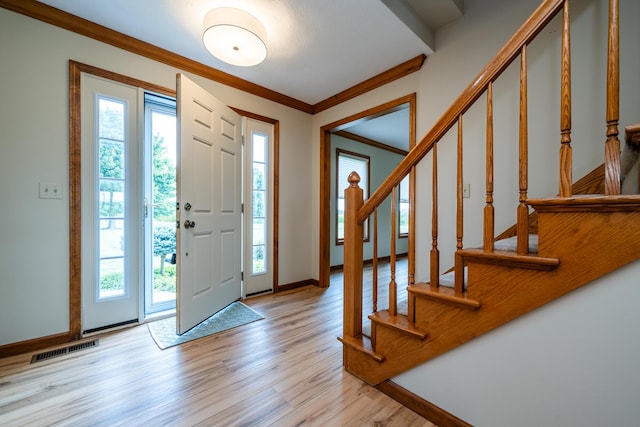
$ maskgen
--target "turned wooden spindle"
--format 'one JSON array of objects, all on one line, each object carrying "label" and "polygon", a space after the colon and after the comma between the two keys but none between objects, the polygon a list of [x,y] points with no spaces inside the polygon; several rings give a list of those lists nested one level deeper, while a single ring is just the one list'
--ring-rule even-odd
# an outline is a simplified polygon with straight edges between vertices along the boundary
[{"label": "turned wooden spindle", "polygon": [[377,207],[374,211],[373,243],[372,280],[372,312],[377,312],[378,294],[378,228],[377,211]]},{"label": "turned wooden spindle", "polygon": [[517,210],[517,253],[521,255],[528,253],[529,238],[528,233],[528,215],[529,211],[526,203],[528,187],[528,106],[527,83],[527,48],[524,44],[521,50],[520,85],[520,116],[519,139],[519,204]]},{"label": "turned wooden spindle", "polygon": [[572,158],[571,135],[571,121],[572,117],[571,110],[571,68],[570,45],[570,23],[569,0],[565,0],[563,8],[562,25],[561,81],[561,109],[560,113],[561,133],[560,162],[560,172],[559,197],[570,197],[572,193]]},{"label": "turned wooden spindle", "polygon": [[391,194],[391,213],[390,236],[390,271],[389,294],[389,306],[388,310],[390,315],[394,316],[397,315],[397,294],[396,271],[396,197],[397,187],[394,187]]},{"label": "turned wooden spindle", "polygon": [[606,118],[607,126],[605,148],[605,195],[618,195],[621,193],[620,172],[620,142],[618,136],[619,104],[619,17],[618,0],[609,0],[609,24],[607,58],[607,105]]},{"label": "turned wooden spindle", "polygon": [[494,252],[494,231],[495,217],[493,201],[494,181],[494,165],[493,158],[494,154],[493,150],[494,146],[493,133],[493,98],[492,83],[489,83],[487,90],[486,135],[486,203],[484,210],[484,228],[483,247],[485,252]]}]

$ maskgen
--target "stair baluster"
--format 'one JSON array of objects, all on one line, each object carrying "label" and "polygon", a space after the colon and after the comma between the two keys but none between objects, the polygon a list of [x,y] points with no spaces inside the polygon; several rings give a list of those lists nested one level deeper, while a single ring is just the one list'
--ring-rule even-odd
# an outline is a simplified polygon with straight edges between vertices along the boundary
[{"label": "stair baluster", "polygon": [[487,90],[486,133],[486,205],[484,209],[484,218],[483,247],[485,252],[494,253],[494,232],[495,217],[493,201],[494,182],[493,143],[493,83],[489,82]]},{"label": "stair baluster", "polygon": [[572,158],[571,135],[571,69],[570,46],[570,23],[569,0],[565,0],[563,8],[562,33],[561,74],[561,106],[560,110],[561,132],[560,165],[559,182],[560,182],[559,197],[570,197],[572,194]]},{"label": "stair baluster", "polygon": [[389,294],[389,304],[388,311],[391,316],[397,316],[397,293],[396,272],[396,240],[395,236],[396,226],[396,197],[397,187],[394,187],[391,194],[391,209],[390,232],[390,271]]},{"label": "stair baluster", "polygon": [[620,176],[620,142],[618,138],[619,104],[619,15],[618,0],[609,0],[609,9],[608,43],[607,58],[607,105],[606,116],[607,126],[605,148],[605,195],[618,195],[621,193]]},{"label": "stair baluster", "polygon": [[[463,130],[462,113],[457,118],[458,126],[457,151],[457,182],[456,203],[457,207],[456,220],[456,248],[458,252],[463,249],[463,226],[464,222],[463,213]],[[454,289],[456,293],[461,294],[464,289],[464,266],[461,258],[456,257],[454,272]]]},{"label": "stair baluster", "polygon": [[529,210],[526,203],[528,187],[528,105],[527,82],[527,47],[525,43],[521,49],[520,84],[520,116],[519,139],[519,202],[517,210],[517,254],[524,255],[529,252],[529,229],[528,231]]},{"label": "stair baluster", "polygon": [[436,291],[439,285],[439,279],[440,275],[439,264],[438,233],[438,164],[437,143],[433,145],[432,154],[433,163],[432,170],[432,248],[430,252],[430,284],[431,290]]},{"label": "stair baluster", "polygon": [[373,241],[372,278],[372,312],[377,312],[378,294],[378,228],[377,211],[377,207],[374,211]]}]

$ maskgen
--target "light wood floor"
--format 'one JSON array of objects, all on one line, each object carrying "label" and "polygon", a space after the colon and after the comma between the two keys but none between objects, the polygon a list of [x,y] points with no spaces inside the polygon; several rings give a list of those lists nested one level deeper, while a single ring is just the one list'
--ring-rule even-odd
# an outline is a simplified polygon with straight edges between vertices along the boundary
[{"label": "light wood floor", "polygon": [[99,336],[98,347],[31,364],[29,354],[0,359],[0,425],[15,426],[71,425],[76,426],[232,426],[434,426],[418,415],[344,371],[341,365],[341,345],[336,338],[342,332],[342,286],[340,274],[334,274],[330,289],[324,290],[311,286],[289,292],[253,298],[244,302],[264,315],[265,319],[239,328],[161,351],[151,338],[146,324]]}]

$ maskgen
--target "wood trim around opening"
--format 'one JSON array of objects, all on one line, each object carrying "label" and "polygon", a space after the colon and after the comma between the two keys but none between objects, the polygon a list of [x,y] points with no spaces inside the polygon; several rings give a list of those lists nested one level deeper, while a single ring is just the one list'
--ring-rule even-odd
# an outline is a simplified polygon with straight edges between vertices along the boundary
[{"label": "wood trim around opening", "polygon": [[[414,147],[416,142],[416,93],[407,95],[325,125],[320,128],[320,165],[319,242],[319,276],[318,283],[321,288],[329,287],[330,277],[330,226],[331,175],[330,171],[331,163],[331,133],[341,130],[351,123],[365,120],[370,117],[377,117],[399,108],[402,104],[409,103],[409,128],[409,148]],[[414,210],[410,208],[410,219],[409,252],[415,247],[412,225]],[[409,269],[410,281],[413,277],[413,260],[410,252]],[[414,193],[410,192],[410,207],[415,206]],[[411,171],[410,186],[415,185],[415,173]]]},{"label": "wood trim around opening", "polygon": [[426,59],[426,55],[421,54],[392,68],[366,80],[324,100],[318,103],[313,106],[313,114],[315,114],[333,107],[398,79],[406,76],[420,70]]},{"label": "wood trim around opening", "polygon": [[77,340],[82,338],[81,316],[82,309],[81,286],[81,261],[82,253],[81,242],[82,238],[81,217],[81,78],[82,72],[168,96],[176,97],[176,91],[171,89],[102,69],[70,60],[69,65],[69,200],[69,235],[70,249],[69,270],[70,274],[69,315],[70,322],[69,329],[70,340]]}]

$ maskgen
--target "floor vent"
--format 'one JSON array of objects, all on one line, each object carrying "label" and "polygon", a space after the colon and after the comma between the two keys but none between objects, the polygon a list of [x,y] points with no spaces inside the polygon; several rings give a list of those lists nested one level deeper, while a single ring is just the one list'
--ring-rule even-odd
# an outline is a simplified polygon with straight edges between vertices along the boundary
[{"label": "floor vent", "polygon": [[46,360],[82,350],[95,347],[100,343],[98,339],[93,340],[84,342],[67,346],[67,347],[56,349],[42,353],[33,355],[30,363],[33,363]]}]

